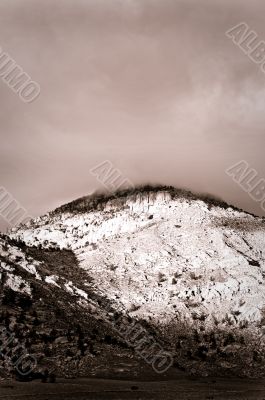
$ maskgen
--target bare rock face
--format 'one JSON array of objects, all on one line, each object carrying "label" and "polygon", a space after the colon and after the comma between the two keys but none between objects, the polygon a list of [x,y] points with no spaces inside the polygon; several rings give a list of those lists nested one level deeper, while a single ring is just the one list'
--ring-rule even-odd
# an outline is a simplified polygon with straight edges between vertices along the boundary
[{"label": "bare rock face", "polygon": [[[264,374],[265,358],[265,321],[264,317],[265,291],[265,221],[221,202],[196,196],[173,188],[142,188],[134,191],[77,200],[14,230],[7,237],[0,240],[1,270],[5,275],[4,286],[33,297],[32,288],[33,282],[71,297],[71,302],[76,304],[84,315],[92,315],[99,319],[109,314],[103,308],[107,303],[112,305],[112,310],[142,323],[155,334],[166,351],[171,353],[175,364],[194,374],[231,374],[256,376]],[[75,274],[71,269],[71,265],[60,266],[60,254],[71,252],[76,261]],[[52,262],[53,268],[47,268],[52,263],[46,256],[54,251],[58,260]],[[106,302],[98,302],[99,297]],[[59,344],[66,339],[58,339]]]}]

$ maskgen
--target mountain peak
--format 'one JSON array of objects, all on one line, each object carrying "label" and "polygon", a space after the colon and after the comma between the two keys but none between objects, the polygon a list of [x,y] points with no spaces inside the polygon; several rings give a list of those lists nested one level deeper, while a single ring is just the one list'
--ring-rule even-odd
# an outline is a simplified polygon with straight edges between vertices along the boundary
[{"label": "mountain peak", "polygon": [[98,209],[103,209],[107,203],[113,202],[121,206],[125,204],[128,200],[133,201],[149,198],[153,200],[157,198],[162,198],[163,196],[169,200],[174,199],[200,200],[211,206],[217,206],[225,208],[231,207],[236,210],[243,211],[233,206],[228,204],[215,196],[207,194],[197,194],[187,190],[171,186],[161,185],[139,185],[134,188],[117,190],[112,192],[97,192],[92,195],[81,197],[57,208],[51,214],[53,215],[64,212],[87,212]]}]

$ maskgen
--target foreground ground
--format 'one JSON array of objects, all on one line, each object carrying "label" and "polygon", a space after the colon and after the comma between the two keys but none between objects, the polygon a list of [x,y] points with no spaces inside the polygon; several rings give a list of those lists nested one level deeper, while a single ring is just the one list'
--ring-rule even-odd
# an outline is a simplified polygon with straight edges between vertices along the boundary
[{"label": "foreground ground", "polygon": [[36,381],[29,383],[11,382],[4,382],[0,383],[0,400],[23,399],[46,400],[106,400],[125,400],[130,399],[145,400],[149,399],[156,400],[178,400],[231,399],[242,399],[265,400],[265,381],[233,378],[193,378],[181,377],[177,380],[144,382],[104,379],[75,379],[69,380],[63,379],[59,379],[53,384]]}]

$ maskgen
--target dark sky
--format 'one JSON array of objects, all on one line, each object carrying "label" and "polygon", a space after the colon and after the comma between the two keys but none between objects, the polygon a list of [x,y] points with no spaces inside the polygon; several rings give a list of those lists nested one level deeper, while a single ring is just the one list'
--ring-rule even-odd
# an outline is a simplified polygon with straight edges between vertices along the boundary
[{"label": "dark sky", "polygon": [[38,215],[66,202],[86,194],[100,185],[89,171],[95,165],[108,159],[134,183],[162,183],[214,194],[249,211],[263,215],[261,208],[225,172],[225,168],[244,158],[264,179],[265,75],[225,34],[228,29],[243,21],[258,33],[260,40],[265,40],[265,3],[259,0],[94,0],[0,0],[0,45],[41,87],[40,96],[32,103],[25,103],[0,79],[1,109],[0,185],[5,186],[32,215]]}]

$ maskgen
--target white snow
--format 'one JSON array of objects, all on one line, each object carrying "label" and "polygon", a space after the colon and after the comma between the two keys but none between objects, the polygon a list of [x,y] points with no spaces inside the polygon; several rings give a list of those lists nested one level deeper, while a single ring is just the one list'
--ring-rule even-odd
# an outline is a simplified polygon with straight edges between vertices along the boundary
[{"label": "white snow", "polygon": [[[63,213],[54,217],[47,215],[25,227],[13,232],[11,237],[23,240],[28,246],[39,245],[48,248],[56,247],[72,249],[78,258],[80,265],[93,279],[94,290],[117,302],[117,307],[129,311],[140,318],[153,318],[162,323],[173,321],[180,316],[184,321],[193,322],[193,314],[207,313],[206,326],[211,326],[216,318],[221,324],[227,314],[237,324],[244,320],[254,323],[260,322],[265,304],[265,226],[263,220],[231,208],[209,207],[201,200],[191,200],[181,197],[172,199],[170,194],[166,192],[140,194],[129,198],[121,205],[119,199],[107,202],[103,211],[95,210],[82,214]],[[64,285],[68,292],[87,300],[87,294],[70,281]],[[56,278],[46,277],[46,283],[56,284]],[[32,267],[31,272],[37,276],[37,270]],[[250,265],[255,261],[259,266]],[[30,269],[27,263],[24,267]]]},{"label": "white snow", "polygon": [[64,285],[67,291],[74,295],[79,295],[77,296],[82,297],[87,300],[88,298],[88,297],[87,293],[73,285],[72,281],[70,281]]},{"label": "white snow", "polygon": [[60,288],[60,287],[57,282],[57,281],[59,278],[58,276],[54,275],[49,275],[51,276],[46,276],[45,278],[45,282],[56,286]]},{"label": "white snow", "polygon": [[17,292],[25,293],[29,295],[31,294],[31,290],[29,284],[19,276],[9,273],[7,275],[6,286]]}]

